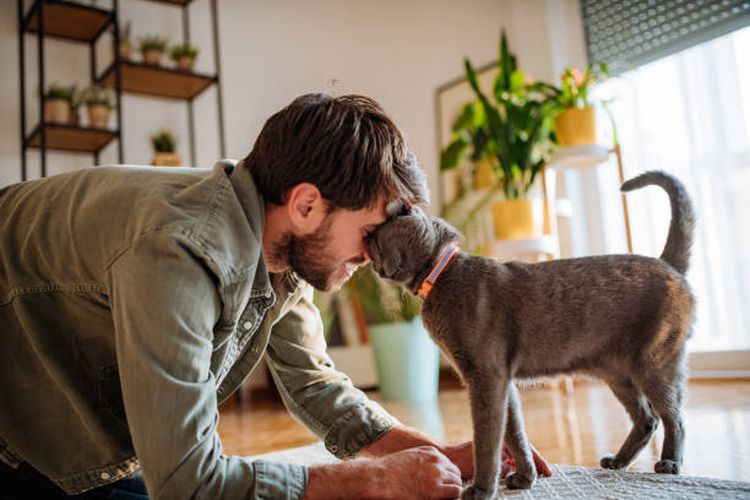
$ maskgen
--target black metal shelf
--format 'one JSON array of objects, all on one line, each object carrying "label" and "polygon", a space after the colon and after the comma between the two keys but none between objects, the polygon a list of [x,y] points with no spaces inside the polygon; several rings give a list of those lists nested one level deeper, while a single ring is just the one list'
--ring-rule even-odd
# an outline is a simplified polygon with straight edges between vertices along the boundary
[{"label": "black metal shelf", "polygon": [[37,0],[32,5],[28,13],[23,20],[24,31],[37,33],[39,23],[37,11],[41,8],[43,12],[43,18],[42,23],[45,36],[86,43],[94,43],[114,19],[114,11],[63,0]]},{"label": "black metal shelf", "polygon": [[[34,0],[26,13],[23,0],[18,0],[20,105],[22,163],[21,167],[22,180],[27,180],[27,150],[32,147],[40,151],[42,177],[46,176],[46,152],[52,150],[94,154],[94,164],[99,164],[99,153],[116,138],[119,163],[124,163],[122,113],[122,92],[150,95],[159,98],[176,99],[186,101],[191,164],[195,165],[195,132],[193,112],[193,100],[213,84],[217,86],[217,109],[220,155],[225,156],[222,94],[218,76],[221,72],[218,32],[217,0],[210,0],[211,16],[216,74],[212,75],[121,60],[118,48],[120,40],[118,17],[118,0],[111,0],[111,9],[84,5],[68,0]],[[39,113],[36,127],[27,135],[25,33],[36,33],[36,49],[39,68],[38,94],[43,96],[45,88],[45,56],[44,39],[50,37],[87,44],[90,52],[90,81],[113,88],[116,96],[114,109],[117,126],[112,130],[51,123],[46,119],[44,102],[40,100]],[[113,36],[112,45],[114,60],[102,74],[96,75],[96,43],[104,32],[111,27]],[[192,0],[150,0],[158,3],[180,7],[182,14],[183,42],[190,43],[189,15],[188,7]]]}]

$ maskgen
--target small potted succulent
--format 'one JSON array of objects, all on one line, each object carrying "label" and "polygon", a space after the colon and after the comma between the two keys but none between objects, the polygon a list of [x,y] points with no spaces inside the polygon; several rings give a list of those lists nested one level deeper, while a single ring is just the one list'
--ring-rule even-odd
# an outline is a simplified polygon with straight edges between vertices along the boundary
[{"label": "small potted succulent", "polygon": [[131,21],[126,21],[119,33],[119,45],[118,49],[119,53],[119,58],[122,60],[128,61],[131,59],[132,49],[132,44],[130,36],[131,34]]},{"label": "small potted succulent", "polygon": [[159,65],[167,46],[167,41],[165,37],[155,36],[148,36],[141,38],[139,48],[142,54],[143,62],[150,65]]},{"label": "small potted succulent", "polygon": [[113,98],[111,90],[97,85],[92,85],[84,90],[81,95],[81,101],[87,106],[88,116],[88,126],[94,128],[107,128],[109,118],[113,105]]},{"label": "small potted succulent", "polygon": [[170,49],[170,58],[175,62],[178,69],[186,71],[191,71],[193,67],[198,54],[198,48],[189,44],[186,43],[174,46]]},{"label": "small potted succulent", "polygon": [[588,145],[596,143],[596,128],[594,108],[589,98],[590,87],[596,83],[606,79],[608,75],[608,68],[606,64],[598,64],[596,65],[588,65],[583,74],[578,70],[571,67],[566,68],[561,78],[562,85],[557,100],[557,106],[559,111],[554,120],[557,143],[562,146]]},{"label": "small potted succulent", "polygon": [[157,166],[179,166],[183,163],[180,155],[176,153],[176,141],[173,134],[167,129],[161,129],[155,134],[151,136],[151,141],[154,153],[152,161],[152,165]]},{"label": "small potted succulent", "polygon": [[63,86],[53,83],[48,86],[46,91],[43,96],[45,119],[48,123],[66,124],[70,124],[71,114],[71,105],[75,92],[74,86],[69,87]]}]

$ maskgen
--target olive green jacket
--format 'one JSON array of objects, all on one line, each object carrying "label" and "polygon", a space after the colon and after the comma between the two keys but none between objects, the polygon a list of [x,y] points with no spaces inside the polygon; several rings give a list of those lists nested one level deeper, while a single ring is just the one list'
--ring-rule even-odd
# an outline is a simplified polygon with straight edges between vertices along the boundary
[{"label": "olive green jacket", "polygon": [[122,166],[92,168],[9,186],[0,191],[0,458],[9,465],[25,461],[72,495],[122,478],[141,468],[151,498],[301,498],[307,481],[306,467],[225,456],[216,430],[219,417],[217,405],[231,395],[264,355],[289,411],[316,434],[337,457],[349,457],[384,434],[396,421],[351,384],[346,375],[336,371],[328,357],[319,312],[312,303],[312,288],[293,273],[269,274],[262,255],[264,204],[247,169],[224,160],[210,169],[134,167]]}]

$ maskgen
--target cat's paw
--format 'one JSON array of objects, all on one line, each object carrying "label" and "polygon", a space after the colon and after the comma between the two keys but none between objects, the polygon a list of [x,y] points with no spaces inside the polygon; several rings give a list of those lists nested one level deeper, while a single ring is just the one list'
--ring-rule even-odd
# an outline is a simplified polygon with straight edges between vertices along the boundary
[{"label": "cat's paw", "polygon": [[517,472],[515,472],[506,476],[505,481],[507,488],[512,489],[530,489],[534,483],[535,477],[531,477],[523,475]]},{"label": "cat's paw", "polygon": [[679,474],[680,470],[680,465],[674,461],[668,459],[664,459],[656,463],[654,469],[656,473],[671,474]]},{"label": "cat's paw", "polygon": [[491,500],[495,495],[494,491],[490,492],[480,489],[473,485],[471,485],[466,488],[463,491],[460,498],[462,500]]},{"label": "cat's paw", "polygon": [[606,455],[600,460],[600,464],[602,468],[609,469],[621,469],[628,465],[619,459],[614,455]]}]

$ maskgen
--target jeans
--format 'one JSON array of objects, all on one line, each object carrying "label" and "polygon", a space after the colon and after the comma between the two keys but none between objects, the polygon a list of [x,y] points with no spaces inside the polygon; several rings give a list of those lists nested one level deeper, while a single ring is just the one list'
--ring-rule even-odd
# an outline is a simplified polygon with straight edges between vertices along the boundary
[{"label": "jeans", "polygon": [[113,483],[73,496],[66,495],[64,491],[47,478],[26,464],[22,464],[15,470],[0,461],[0,500],[55,499],[102,500],[106,499],[115,500],[148,500],[148,496],[143,478],[140,471]]}]

